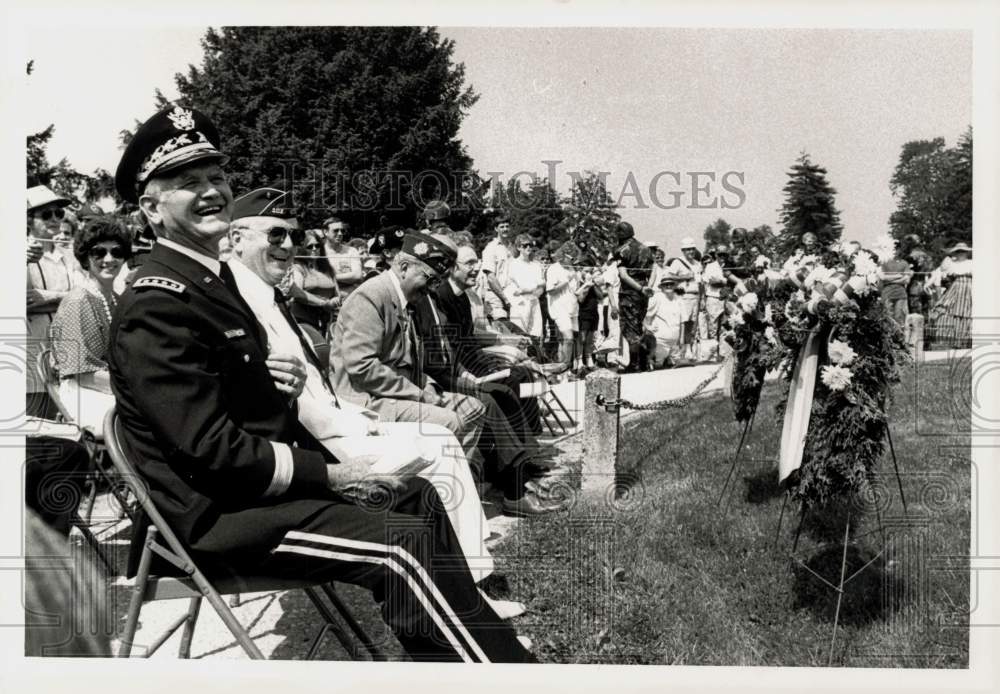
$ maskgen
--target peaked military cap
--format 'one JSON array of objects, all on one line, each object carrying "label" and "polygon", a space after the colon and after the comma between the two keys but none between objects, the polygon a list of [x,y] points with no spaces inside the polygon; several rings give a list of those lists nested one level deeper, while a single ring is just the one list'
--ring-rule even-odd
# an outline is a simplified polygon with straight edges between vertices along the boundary
[{"label": "peaked military cap", "polygon": [[260,188],[245,194],[235,199],[232,218],[234,220],[246,217],[263,216],[287,219],[296,217],[296,210],[290,206],[292,196],[287,192],[273,188]]},{"label": "peaked military cap", "polygon": [[105,212],[95,203],[91,202],[84,205],[77,211],[76,215],[79,221],[83,222],[89,219],[98,218],[105,216]]},{"label": "peaked military cap", "polygon": [[419,259],[440,275],[448,273],[454,265],[457,255],[451,247],[429,235],[418,232],[403,235],[401,251]]},{"label": "peaked military cap", "polygon": [[124,151],[115,173],[115,187],[120,196],[127,201],[137,203],[139,195],[151,177],[169,172],[202,160],[214,159],[224,164],[229,158],[219,150],[220,137],[217,129],[207,116],[198,111],[171,104],[155,114],[140,126]]}]

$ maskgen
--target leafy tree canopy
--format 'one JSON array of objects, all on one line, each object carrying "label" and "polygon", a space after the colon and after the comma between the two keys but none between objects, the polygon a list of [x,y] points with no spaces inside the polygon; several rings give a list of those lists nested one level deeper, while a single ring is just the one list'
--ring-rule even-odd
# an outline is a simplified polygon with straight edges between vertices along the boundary
[{"label": "leafy tree canopy", "polygon": [[[231,182],[237,194],[263,185],[280,185],[292,190],[307,223],[315,223],[336,209],[358,230],[374,231],[382,221],[416,227],[422,207],[432,199],[444,199],[457,211],[467,202],[461,194],[472,163],[457,135],[462,118],[479,97],[465,82],[464,66],[452,62],[453,42],[442,39],[434,28],[402,27],[227,27],[206,32],[203,64],[175,77],[181,103],[201,109],[218,125],[230,163]],[[157,108],[167,101],[157,92]]]}]

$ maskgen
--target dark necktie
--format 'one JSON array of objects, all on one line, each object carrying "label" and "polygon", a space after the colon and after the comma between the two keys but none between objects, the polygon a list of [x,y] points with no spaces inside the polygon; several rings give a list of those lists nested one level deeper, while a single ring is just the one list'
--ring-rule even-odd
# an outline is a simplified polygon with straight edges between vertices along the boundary
[{"label": "dark necktie", "polygon": [[303,350],[306,356],[321,375],[324,384],[334,399],[336,406],[340,408],[339,401],[333,389],[332,385],[322,367],[311,343],[311,342],[302,330],[288,308],[287,303],[287,298],[276,286],[274,289],[274,298],[279,310],[299,340]]},{"label": "dark necktie", "polygon": [[242,309],[245,315],[254,327],[254,337],[261,344],[261,328],[255,314],[251,308],[240,294],[236,280],[230,268],[227,263],[223,262],[220,265],[219,277]]},{"label": "dark necktie", "polygon": [[418,333],[416,329],[416,313],[415,308],[412,303],[407,305],[406,309],[408,317],[407,322],[407,331],[409,338],[409,343],[410,357],[412,365],[412,380],[418,387],[422,387],[422,350]]}]

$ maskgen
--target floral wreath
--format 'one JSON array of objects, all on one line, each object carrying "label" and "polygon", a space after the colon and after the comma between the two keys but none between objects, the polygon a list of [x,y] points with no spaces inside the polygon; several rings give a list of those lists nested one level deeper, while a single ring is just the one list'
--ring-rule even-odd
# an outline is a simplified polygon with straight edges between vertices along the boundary
[{"label": "floral wreath", "polygon": [[892,385],[899,382],[900,366],[910,358],[901,329],[888,313],[878,291],[882,273],[875,258],[864,250],[848,256],[838,252],[801,258],[798,268],[788,277],[760,276],[747,282],[752,291],[740,297],[733,312],[728,317],[725,338],[733,347],[735,359],[732,381],[732,396],[736,420],[747,423],[756,412],[766,372],[777,370],[788,385],[775,409],[784,420],[779,461],[779,480],[797,500],[818,504],[858,492],[868,484],[885,448]]}]

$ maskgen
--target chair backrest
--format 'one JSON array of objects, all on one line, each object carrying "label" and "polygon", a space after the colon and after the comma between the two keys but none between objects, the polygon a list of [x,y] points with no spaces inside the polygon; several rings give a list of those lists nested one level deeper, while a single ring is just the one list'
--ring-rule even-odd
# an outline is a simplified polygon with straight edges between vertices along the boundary
[{"label": "chair backrest", "polygon": [[54,403],[63,421],[74,424],[74,420],[68,411],[59,394],[59,377],[52,362],[53,354],[51,347],[46,347],[37,354],[35,366],[36,373],[45,386],[49,397]]},{"label": "chair backrest", "polygon": [[194,562],[185,548],[151,500],[147,486],[128,457],[122,438],[122,426],[116,407],[112,407],[106,414],[104,422],[104,436],[105,446],[117,471],[133,493],[149,521],[157,530],[159,535],[168,547],[181,561],[193,566]]}]

